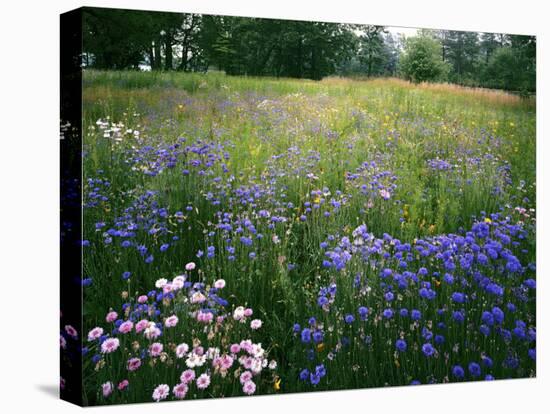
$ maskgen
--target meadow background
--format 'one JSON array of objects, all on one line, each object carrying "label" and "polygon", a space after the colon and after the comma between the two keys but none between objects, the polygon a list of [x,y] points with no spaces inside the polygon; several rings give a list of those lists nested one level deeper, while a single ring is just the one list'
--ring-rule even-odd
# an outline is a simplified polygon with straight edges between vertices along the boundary
[{"label": "meadow background", "polygon": [[[423,30],[398,42],[384,27],[91,9],[85,15],[83,154],[84,179],[84,333],[80,347],[78,332],[65,325],[60,346],[84,353],[84,404],[95,404],[210,397],[534,376],[536,353],[535,303],[535,237],[534,50],[533,37]],[[513,89],[514,93],[424,81],[445,81]],[[135,24],[151,29],[136,32]]]},{"label": "meadow background", "polygon": [[[88,403],[150,401],[155,386],[166,383],[172,388],[187,365],[173,355],[179,342],[191,343],[197,339],[222,348],[232,342],[250,338],[263,345],[278,368],[257,378],[257,393],[268,393],[535,376],[535,168],[535,102],[509,93],[439,84],[414,84],[398,79],[353,80],[332,77],[319,81],[228,76],[217,72],[205,74],[84,71],[84,310],[85,332],[97,326],[104,327],[104,338],[86,343],[85,388]],[[229,312],[230,327],[211,337],[196,320],[200,310],[183,299],[195,291],[168,297],[155,287],[156,280],[182,274],[190,281],[206,283],[199,290],[207,292],[217,279],[226,280],[221,302],[201,307],[218,315]],[[110,336],[125,338],[117,329],[124,320],[138,322],[145,313],[162,326],[165,356],[152,357],[148,348],[153,341],[136,334],[111,355],[102,354],[99,344]],[[191,388],[186,398],[243,395],[238,376],[217,376],[213,367],[210,393]],[[252,309],[263,326],[257,330],[232,324],[232,313],[239,304]],[[129,380],[128,390],[102,396],[102,384]],[[135,373],[126,371],[127,359],[142,358],[143,366]],[[173,313],[180,318],[177,328],[164,328],[165,319]],[[112,309],[121,316],[109,326],[104,317]],[[137,303],[139,295],[149,295],[145,312]],[[197,270],[185,271],[186,263],[195,261]]]}]

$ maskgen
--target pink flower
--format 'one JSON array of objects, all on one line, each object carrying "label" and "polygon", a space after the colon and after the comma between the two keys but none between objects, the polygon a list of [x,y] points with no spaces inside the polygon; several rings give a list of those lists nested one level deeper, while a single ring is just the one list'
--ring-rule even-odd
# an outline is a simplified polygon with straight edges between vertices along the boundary
[{"label": "pink flower", "polygon": [[125,379],[118,384],[117,388],[121,391],[127,388],[129,384],[129,381],[126,379]]},{"label": "pink flower", "polygon": [[143,295],[139,296],[137,300],[138,300],[138,303],[143,304],[147,302],[148,301],[148,297],[146,295]]},{"label": "pink flower", "polygon": [[256,386],[254,382],[252,381],[248,381],[243,384],[243,392],[248,395],[250,395],[254,394],[256,390]]},{"label": "pink flower", "polygon": [[184,286],[185,281],[185,277],[182,275],[175,277],[172,282],[172,286],[173,290],[178,290],[183,288]]},{"label": "pink flower", "polygon": [[156,402],[158,402],[167,398],[169,394],[169,386],[166,384],[162,384],[157,386],[153,392],[152,397]]},{"label": "pink flower", "polygon": [[215,281],[214,286],[216,289],[223,289],[225,287],[226,283],[224,279],[217,279],[219,280]]},{"label": "pink flower", "polygon": [[111,353],[117,350],[119,346],[119,339],[117,338],[107,338],[101,345],[101,352],[106,354],[107,353]]},{"label": "pink flower", "polygon": [[202,390],[207,389],[210,384],[210,377],[208,374],[204,373],[197,378],[196,382],[197,388]]},{"label": "pink flower", "polygon": [[381,189],[379,192],[381,197],[386,200],[387,200],[391,197],[391,193],[387,190],[385,189]]},{"label": "pink flower", "polygon": [[252,316],[253,312],[254,311],[250,308],[246,308],[244,311],[244,315],[245,317],[249,317]]},{"label": "pink flower", "polygon": [[113,390],[113,383],[111,382],[107,382],[103,384],[102,385],[102,393],[105,398],[106,398],[112,394]]},{"label": "pink flower", "polygon": [[179,344],[176,348],[176,351],[175,351],[177,358],[182,358],[185,356],[189,349],[189,346],[185,343],[181,343],[183,344]]},{"label": "pink flower", "polygon": [[136,323],[135,327],[136,333],[139,333],[148,327],[149,323],[149,321],[145,319],[143,319]]},{"label": "pink flower", "polygon": [[118,314],[116,312],[112,311],[106,315],[106,321],[110,323],[115,321],[118,317]]},{"label": "pink flower", "polygon": [[233,318],[238,321],[239,321],[244,318],[244,311],[245,311],[244,307],[240,306],[239,306],[234,310],[233,314]]},{"label": "pink flower", "polygon": [[77,330],[73,327],[70,325],[66,325],[65,328],[65,332],[70,336],[76,339],[78,336]]},{"label": "pink flower", "polygon": [[244,371],[240,376],[240,381],[243,385],[247,382],[251,380],[253,376],[251,372],[249,371]]},{"label": "pink flower", "polygon": [[196,266],[194,262],[190,262],[185,265],[185,267],[186,271],[190,271],[194,270]]},{"label": "pink flower", "polygon": [[184,399],[188,391],[188,385],[184,383],[182,383],[175,385],[173,388],[173,393],[176,398],[180,399]]},{"label": "pink flower", "polygon": [[125,334],[129,333],[132,329],[134,325],[133,326],[133,322],[129,321],[125,321],[119,326],[118,330],[121,334]]},{"label": "pink flower", "polygon": [[242,340],[240,344],[241,349],[246,351],[250,353],[252,349],[252,341],[250,340]]},{"label": "pink flower", "polygon": [[176,326],[178,322],[178,318],[176,315],[172,315],[165,320],[165,326],[168,327],[174,327]]},{"label": "pink flower", "polygon": [[251,321],[250,325],[251,329],[255,330],[259,329],[262,325],[262,321],[259,319],[255,319]]},{"label": "pink flower", "polygon": [[134,358],[136,357],[129,359],[127,362],[127,367],[128,371],[136,371],[141,365],[141,360],[138,358]]},{"label": "pink flower", "polygon": [[200,292],[194,292],[191,296],[190,300],[192,304],[199,303],[203,303],[206,299],[206,298],[204,294]]},{"label": "pink flower", "polygon": [[199,311],[197,314],[197,321],[203,323],[207,324],[212,322],[213,318],[213,314],[211,312],[207,312]]},{"label": "pink flower", "polygon": [[60,346],[62,349],[66,349],[66,347],[67,343],[65,337],[64,339],[63,335],[60,335]]},{"label": "pink flower", "polygon": [[103,335],[104,329],[100,327],[96,327],[89,331],[88,336],[88,341],[92,341],[97,339]]},{"label": "pink flower", "polygon": [[195,374],[194,370],[190,369],[184,370],[180,377],[181,382],[187,384],[191,382],[195,379]]},{"label": "pink flower", "polygon": [[241,349],[240,345],[235,343],[230,346],[230,352],[234,354],[239,353]]},{"label": "pink flower", "polygon": [[154,322],[149,322],[147,327],[145,328],[144,332],[144,336],[148,339],[155,339],[160,336],[161,332]]},{"label": "pink flower", "polygon": [[222,355],[222,356],[215,359],[213,363],[214,365],[219,367],[221,371],[227,371],[233,364],[233,358],[228,355]]},{"label": "pink flower", "polygon": [[244,368],[247,369],[251,369],[253,364],[253,358],[251,357],[241,357],[243,358],[239,360]]},{"label": "pink flower", "polygon": [[158,356],[162,353],[163,349],[163,345],[161,343],[155,342],[149,347],[149,352],[151,356]]}]

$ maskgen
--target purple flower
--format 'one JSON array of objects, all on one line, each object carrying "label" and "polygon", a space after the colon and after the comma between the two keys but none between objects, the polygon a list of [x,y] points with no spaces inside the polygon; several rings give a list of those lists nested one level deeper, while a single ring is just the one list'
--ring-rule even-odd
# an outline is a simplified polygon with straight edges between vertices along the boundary
[{"label": "purple flower", "polygon": [[426,343],[422,345],[422,351],[426,357],[430,357],[434,355],[435,351],[435,349],[430,343]]},{"label": "purple flower", "polygon": [[401,352],[405,352],[407,349],[407,345],[406,341],[402,339],[398,339],[395,344],[397,350]]}]

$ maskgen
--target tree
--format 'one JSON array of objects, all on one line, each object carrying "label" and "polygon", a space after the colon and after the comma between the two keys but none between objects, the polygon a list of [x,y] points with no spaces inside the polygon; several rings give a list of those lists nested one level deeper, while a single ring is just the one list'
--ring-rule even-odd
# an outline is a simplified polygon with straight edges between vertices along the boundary
[{"label": "tree", "polygon": [[406,41],[404,50],[400,58],[400,70],[405,78],[416,83],[420,82],[429,81],[445,80],[448,72],[448,66],[443,62],[441,48],[441,43],[432,37],[421,34],[421,35],[409,38]]},{"label": "tree", "polygon": [[524,93],[536,91],[536,41],[534,37],[524,36],[510,36],[510,45],[499,48],[492,55],[483,74],[484,82],[487,86],[501,89],[519,91]]},{"label": "tree", "polygon": [[492,33],[482,33],[480,37],[481,38],[480,45],[480,50],[483,61],[488,64],[490,58],[497,49],[502,46],[501,41],[498,39],[496,34]]},{"label": "tree", "polygon": [[386,59],[383,34],[386,34],[384,26],[367,25],[362,27],[363,33],[359,38],[359,60],[366,68],[366,73],[369,77],[375,74],[379,74],[383,73],[383,67]]},{"label": "tree", "polygon": [[477,32],[453,31],[442,31],[442,54],[443,60],[450,63],[452,67],[449,78],[457,83],[462,83],[475,77],[477,67],[476,66],[479,53],[479,41]]}]

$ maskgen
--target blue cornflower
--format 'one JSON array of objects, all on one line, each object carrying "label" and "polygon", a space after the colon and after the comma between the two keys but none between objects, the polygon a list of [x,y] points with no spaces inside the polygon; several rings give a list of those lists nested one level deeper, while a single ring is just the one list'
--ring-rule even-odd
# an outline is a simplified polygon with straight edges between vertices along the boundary
[{"label": "blue cornflower", "polygon": [[315,371],[316,375],[320,377],[324,377],[326,374],[326,370],[324,365],[322,364],[316,366]]},{"label": "blue cornflower", "polygon": [[385,300],[389,302],[393,301],[394,299],[394,294],[391,292],[387,292],[384,296]]},{"label": "blue cornflower", "polygon": [[446,273],[443,278],[443,281],[448,284],[451,285],[454,283],[454,278],[452,274]]},{"label": "blue cornflower", "polygon": [[322,331],[315,331],[313,334],[313,340],[315,343],[319,343],[323,341],[324,336]]},{"label": "blue cornflower", "polygon": [[347,314],[344,319],[347,324],[352,324],[355,320],[354,316],[351,314]]},{"label": "blue cornflower", "polygon": [[435,349],[430,343],[426,343],[422,345],[422,351],[426,357],[430,357],[434,355],[435,351]]},{"label": "blue cornflower", "polygon": [[131,275],[131,272],[127,271],[122,274],[122,279],[125,280],[129,279]]},{"label": "blue cornflower", "polygon": [[322,307],[328,303],[328,301],[327,297],[323,296],[319,296],[317,302],[320,307]]},{"label": "blue cornflower", "polygon": [[452,301],[456,303],[464,303],[465,301],[465,296],[463,293],[459,292],[453,292],[451,296]]},{"label": "blue cornflower", "polygon": [[534,279],[530,278],[531,279],[526,279],[523,283],[527,288],[532,289],[536,289],[536,281]]},{"label": "blue cornflower", "polygon": [[484,311],[482,314],[482,318],[481,318],[483,323],[490,326],[494,324],[494,319],[493,314],[487,311]]},{"label": "blue cornflower", "polygon": [[504,312],[498,307],[494,307],[492,310],[492,314],[496,323],[501,324],[504,320]]},{"label": "blue cornflower", "polygon": [[367,307],[362,306],[358,308],[358,312],[361,319],[361,320],[365,320],[367,318],[368,314],[369,311]]},{"label": "blue cornflower", "polygon": [[453,319],[457,322],[461,323],[464,321],[465,317],[465,315],[463,311],[454,311],[452,315]]},{"label": "blue cornflower", "polygon": [[400,309],[399,313],[401,317],[407,317],[409,312],[408,313],[408,309],[404,308],[403,308],[401,309]]},{"label": "blue cornflower", "polygon": [[311,330],[307,328],[306,328],[302,330],[301,335],[301,339],[303,343],[309,343],[311,340]]},{"label": "blue cornflower", "polygon": [[161,252],[165,252],[169,247],[169,244],[165,244],[167,243],[163,244],[160,246],[160,250]]},{"label": "blue cornflower", "polygon": [[401,352],[405,352],[407,349],[407,345],[406,341],[402,339],[398,339],[395,344],[397,350]]},{"label": "blue cornflower", "polygon": [[388,268],[384,268],[386,269],[383,269],[382,274],[381,273],[382,278],[386,278],[391,276],[393,272],[392,271],[392,270]]},{"label": "blue cornflower", "polygon": [[304,381],[308,379],[309,377],[309,371],[308,369],[304,369],[300,372],[299,376],[300,380]]},{"label": "blue cornflower", "polygon": [[416,320],[420,320],[421,318],[421,312],[419,310],[415,309],[414,308],[411,312],[411,319]]},{"label": "blue cornflower", "polygon": [[315,386],[316,385],[320,382],[321,377],[313,373],[311,373],[310,376],[310,383]]},{"label": "blue cornflower", "polygon": [[471,362],[468,366],[469,373],[474,377],[479,377],[481,374],[481,368],[479,364],[475,362]]},{"label": "blue cornflower", "polygon": [[460,379],[464,378],[465,373],[463,368],[459,365],[455,365],[452,369],[452,373],[455,378]]},{"label": "blue cornflower", "polygon": [[482,363],[485,367],[490,368],[493,366],[493,362],[491,358],[487,356],[483,356],[482,359]]},{"label": "blue cornflower", "polygon": [[391,319],[393,316],[393,310],[390,308],[388,308],[383,311],[383,316],[387,319]]}]

